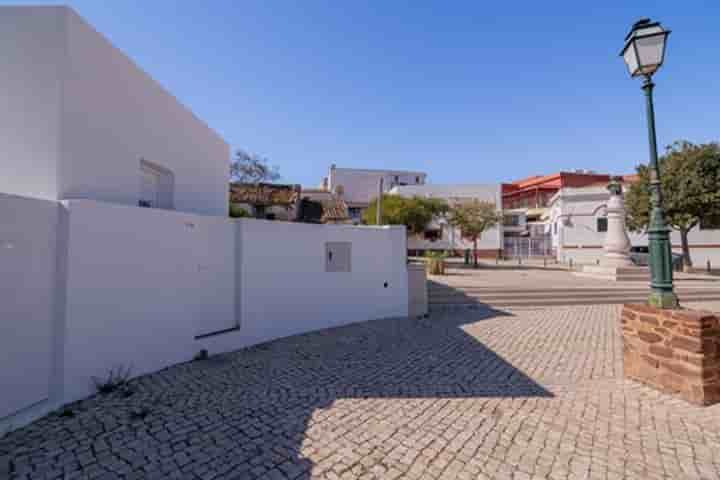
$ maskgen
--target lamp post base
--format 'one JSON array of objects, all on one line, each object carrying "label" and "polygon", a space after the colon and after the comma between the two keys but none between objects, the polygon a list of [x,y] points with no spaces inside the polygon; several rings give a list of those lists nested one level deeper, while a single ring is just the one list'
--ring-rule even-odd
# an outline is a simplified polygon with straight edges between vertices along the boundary
[{"label": "lamp post base", "polygon": [[679,302],[677,297],[673,291],[651,291],[651,292],[648,298],[648,304],[651,306],[662,309],[674,309],[679,307]]}]

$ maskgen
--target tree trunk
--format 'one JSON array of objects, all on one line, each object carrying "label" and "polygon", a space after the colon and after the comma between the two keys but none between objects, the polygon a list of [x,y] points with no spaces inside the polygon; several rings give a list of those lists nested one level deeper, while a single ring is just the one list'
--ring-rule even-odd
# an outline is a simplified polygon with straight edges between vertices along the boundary
[{"label": "tree trunk", "polygon": [[473,240],[474,261],[474,268],[478,268],[478,262],[477,243],[477,238],[476,236]]},{"label": "tree trunk", "polygon": [[688,229],[680,229],[681,245],[682,248],[683,266],[686,271],[692,267],[692,261],[690,256],[690,252],[688,238]]}]

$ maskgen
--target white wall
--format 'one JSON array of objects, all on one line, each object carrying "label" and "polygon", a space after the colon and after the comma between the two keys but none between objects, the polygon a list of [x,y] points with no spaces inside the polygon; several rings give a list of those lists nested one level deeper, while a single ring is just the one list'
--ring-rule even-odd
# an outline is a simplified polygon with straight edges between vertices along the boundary
[{"label": "white wall", "polygon": [[3,74],[0,78],[0,148],[3,174],[0,178],[0,191],[48,199],[91,199],[137,206],[140,193],[140,161],[143,159],[171,170],[174,178],[174,209],[181,211],[222,216],[227,214],[229,147],[220,137],[68,7],[0,7],[0,52],[4,61]]},{"label": "white wall", "polygon": [[[244,340],[253,343],[302,332],[377,318],[407,316],[408,308],[407,268],[405,262],[405,232],[403,227],[357,227],[346,225],[317,225],[240,219],[239,223],[242,253],[241,284],[241,328]],[[352,243],[352,272],[325,272],[325,242],[347,241]]]},{"label": "white wall", "polygon": [[69,213],[69,233],[65,359],[65,400],[78,399],[92,392],[91,376],[103,377],[111,367],[132,365],[134,375],[151,372],[176,363],[190,360],[199,349],[193,339],[197,335],[235,326],[235,242],[232,222],[225,219],[85,201],[67,202]]},{"label": "white wall", "polygon": [[66,9],[68,55],[63,85],[64,97],[62,116],[63,134],[60,190],[61,198],[88,198],[137,206],[140,181],[140,162],[142,158],[171,170],[175,178],[174,205],[180,211],[224,216],[227,211],[229,149],[223,140],[131,61],[71,10]]},{"label": "white wall", "polygon": [[[212,354],[233,350],[279,337],[371,319],[408,315],[408,277],[405,259],[406,244],[404,227],[357,227],[341,225],[314,225],[246,219],[239,220],[83,200],[56,202],[1,195],[0,202],[0,324],[0,349],[4,356],[0,366],[0,429],[19,426],[61,405],[94,393],[92,377],[105,378],[112,367],[131,367],[133,376],[148,373],[190,359],[203,348]],[[352,272],[325,272],[325,242],[351,242]]]},{"label": "white wall", "polygon": [[2,72],[0,80],[0,192],[49,199],[57,199],[57,168],[60,133],[59,125],[61,94],[60,68],[65,54],[65,45],[61,40],[64,29],[63,17],[58,14],[61,10],[53,7],[30,8],[22,7],[0,7],[0,57],[2,61]]},{"label": "white wall", "polygon": [[52,343],[55,314],[56,233],[58,225],[59,209],[57,203],[0,194],[0,353],[0,418],[27,408],[49,398],[52,361]]}]

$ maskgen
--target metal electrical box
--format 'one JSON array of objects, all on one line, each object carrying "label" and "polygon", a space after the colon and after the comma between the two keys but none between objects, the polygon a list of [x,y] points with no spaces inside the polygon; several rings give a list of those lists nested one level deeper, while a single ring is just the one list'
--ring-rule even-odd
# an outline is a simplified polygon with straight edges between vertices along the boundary
[{"label": "metal electrical box", "polygon": [[325,268],[326,272],[351,272],[351,242],[326,242],[325,255]]}]

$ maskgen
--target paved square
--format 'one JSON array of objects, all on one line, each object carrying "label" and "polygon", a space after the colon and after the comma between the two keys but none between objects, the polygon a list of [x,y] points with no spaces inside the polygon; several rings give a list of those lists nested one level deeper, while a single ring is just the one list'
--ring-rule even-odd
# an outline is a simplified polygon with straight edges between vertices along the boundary
[{"label": "paved square", "polygon": [[[664,396],[648,388],[622,379],[616,306],[575,306],[532,309],[457,308],[435,313],[428,319],[375,321],[288,338],[236,352],[177,366],[133,381],[135,394],[99,396],[72,405],[73,417],[51,415],[0,439],[0,478],[299,479],[608,479],[631,478],[711,479],[720,478],[720,406],[701,408]],[[720,311],[720,303],[703,305]]]}]

